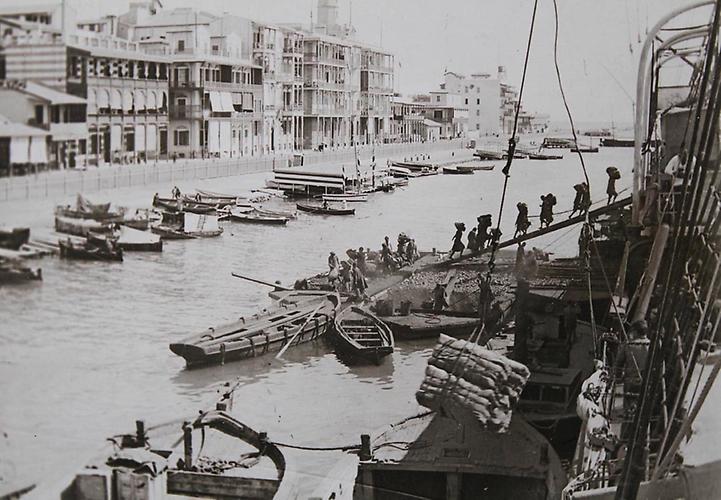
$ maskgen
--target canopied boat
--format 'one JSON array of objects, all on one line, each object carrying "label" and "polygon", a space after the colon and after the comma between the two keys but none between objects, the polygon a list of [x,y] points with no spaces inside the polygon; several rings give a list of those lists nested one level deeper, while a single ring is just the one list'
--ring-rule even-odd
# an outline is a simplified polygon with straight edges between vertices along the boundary
[{"label": "canopied boat", "polygon": [[327,293],[320,297],[296,303],[285,303],[272,308],[266,312],[249,317],[243,317],[235,322],[208,329],[190,336],[178,342],[171,343],[169,347],[172,352],[184,358],[188,367],[193,367],[212,364],[222,364],[226,362],[259,356],[270,352],[277,351],[290,342],[294,345],[314,340],[324,335],[332,326],[341,299],[336,293]]},{"label": "canopied boat", "polygon": [[205,237],[215,237],[221,235],[224,230],[218,226],[218,216],[181,212],[163,212],[163,218],[160,224],[151,228],[152,232],[159,235],[164,239],[191,239]]},{"label": "canopied boat", "polygon": [[12,228],[0,227],[0,247],[14,250],[18,250],[22,245],[28,242],[30,234],[30,228]]},{"label": "canopied boat", "polygon": [[382,358],[392,353],[394,349],[394,340],[393,335],[389,327],[375,315],[364,309],[356,306],[352,306],[345,309],[336,316],[334,324],[334,332],[333,339],[339,354],[362,360],[379,363]]}]

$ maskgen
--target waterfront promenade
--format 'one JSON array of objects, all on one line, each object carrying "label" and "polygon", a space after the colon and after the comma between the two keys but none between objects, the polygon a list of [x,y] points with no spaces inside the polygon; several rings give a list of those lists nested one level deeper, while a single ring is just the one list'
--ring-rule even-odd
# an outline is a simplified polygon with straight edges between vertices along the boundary
[{"label": "waterfront promenade", "polygon": [[[135,164],[128,164],[49,171],[25,176],[0,178],[0,208],[7,202],[23,201],[60,200],[78,193],[88,194],[101,191],[141,186],[166,185],[193,179],[208,179],[271,171],[275,168],[286,168],[293,152],[235,158],[188,159],[172,160]],[[368,165],[375,150],[377,166],[385,165],[387,159],[401,159],[410,155],[429,154],[462,148],[462,140],[452,140],[427,143],[386,144],[373,146],[360,146],[357,152],[363,165]],[[351,147],[320,152],[309,150],[304,152],[304,168],[328,165],[345,166],[349,176],[354,170],[355,151]]]}]

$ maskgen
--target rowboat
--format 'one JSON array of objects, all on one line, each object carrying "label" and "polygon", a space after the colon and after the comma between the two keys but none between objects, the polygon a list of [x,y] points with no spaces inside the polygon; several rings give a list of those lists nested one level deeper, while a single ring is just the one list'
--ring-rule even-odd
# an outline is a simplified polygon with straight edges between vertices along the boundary
[{"label": "rowboat", "polygon": [[575,153],[598,153],[599,151],[598,147],[586,147],[580,146],[582,147],[574,147],[570,149],[570,152]]},{"label": "rowboat", "polygon": [[202,332],[194,334],[169,346],[173,353],[184,358],[189,368],[255,357],[274,351],[278,351],[287,343],[293,339],[294,345],[311,341],[321,337],[331,328],[340,300],[338,293],[328,293],[316,300],[303,301],[296,304],[286,304],[271,308],[269,311],[246,318],[242,317],[236,322],[209,328]]},{"label": "rowboat", "polygon": [[359,193],[339,193],[337,194],[326,194],[322,195],[322,200],[330,202],[367,202],[369,197],[365,194]]},{"label": "rowboat", "polygon": [[159,235],[164,239],[192,239],[202,237],[215,237],[223,234],[223,229],[218,226],[219,217],[210,215],[180,212],[163,212],[163,218],[161,224],[151,228],[152,232]]},{"label": "rowboat", "polygon": [[436,171],[437,169],[433,164],[429,162],[409,161],[395,161],[391,163],[392,166],[404,168],[412,172],[418,172],[429,171],[431,170]]},{"label": "rowboat", "polygon": [[200,197],[206,198],[223,199],[230,203],[230,202],[234,202],[239,199],[243,199],[243,197],[236,195],[220,193],[211,191],[205,190],[196,189],[196,193],[202,196]]},{"label": "rowboat", "polygon": [[42,273],[40,268],[34,269],[25,266],[20,263],[4,259],[0,259],[0,285],[4,284],[8,284],[42,280]]},{"label": "rowboat", "polygon": [[529,153],[527,157],[531,160],[555,160],[562,159],[564,155],[558,155],[539,153]]},{"label": "rowboat", "polygon": [[463,168],[465,169],[469,169],[475,171],[490,171],[494,169],[496,165],[492,164],[476,164],[472,165],[464,165]]},{"label": "rowboat", "polygon": [[15,250],[19,249],[24,244],[28,242],[30,234],[30,228],[0,228],[0,247]]},{"label": "rowboat", "polygon": [[135,432],[112,436],[108,445],[63,485],[63,491],[58,494],[42,491],[38,498],[82,498],[88,500],[98,500],[110,498],[109,492],[119,492],[111,498],[139,498],[161,500],[184,498],[224,498],[231,499],[250,498],[264,500],[276,498],[296,498],[298,485],[291,458],[285,455],[281,448],[270,440],[265,432],[256,431],[230,415],[232,404],[232,387],[231,393],[224,396],[213,409],[203,411],[177,422],[146,427],[144,420],[137,420]]},{"label": "rowboat", "polygon": [[394,316],[382,316],[381,320],[388,325],[397,339],[402,340],[408,340],[422,338],[434,338],[442,333],[455,337],[465,337],[481,324],[481,320],[476,316],[461,315],[447,311],[441,312],[426,312],[416,311],[408,315]]},{"label": "rowboat", "polygon": [[315,214],[328,215],[354,215],[356,210],[351,208],[347,209],[326,207],[319,205],[297,203],[296,205],[297,209],[301,211]]},{"label": "rowboat", "polygon": [[388,170],[390,174],[394,177],[408,179],[406,178],[411,177],[411,170],[407,169],[407,168],[394,165],[391,165]]},{"label": "rowboat", "polygon": [[120,227],[119,229],[110,233],[101,234],[90,232],[87,237],[89,242],[99,246],[105,245],[107,240],[111,240],[117,246],[124,251],[162,252],[163,247],[162,238],[155,234],[137,230],[127,227]]},{"label": "rowboat", "polygon": [[153,199],[153,206],[163,209],[173,211],[182,211],[200,214],[207,214],[215,211],[217,206],[195,201],[185,201],[184,199],[166,198],[161,198],[156,195]]},{"label": "rowboat", "polygon": [[285,217],[274,215],[257,210],[243,211],[235,211],[231,210],[229,213],[229,220],[236,222],[239,222],[255,224],[276,225],[286,225],[289,219]]},{"label": "rowboat", "polygon": [[151,232],[161,237],[161,240],[172,240],[195,239],[198,237],[187,233],[180,229],[162,224],[151,227]]},{"label": "rowboat", "polygon": [[339,354],[374,362],[378,365],[382,358],[392,353],[394,349],[394,341],[393,334],[389,327],[375,315],[357,306],[350,306],[337,315],[334,322],[334,334],[333,339]]},{"label": "rowboat", "polygon": [[69,240],[60,239],[58,242],[61,257],[69,259],[80,260],[109,261],[123,261],[123,251],[108,240],[106,245],[98,245],[94,244],[89,241],[84,245],[78,245]]},{"label": "rowboat", "polygon": [[443,167],[443,174],[446,175],[452,174],[453,175],[471,175],[474,173],[473,170],[463,169],[463,170],[459,167],[455,166],[451,166],[449,167]]}]

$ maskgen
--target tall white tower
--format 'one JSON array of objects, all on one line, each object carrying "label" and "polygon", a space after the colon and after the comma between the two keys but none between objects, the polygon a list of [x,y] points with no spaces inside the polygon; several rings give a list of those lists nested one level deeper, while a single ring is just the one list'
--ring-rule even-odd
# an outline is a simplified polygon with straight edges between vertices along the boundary
[{"label": "tall white tower", "polygon": [[328,32],[333,32],[338,25],[338,7],[337,0],[318,0],[318,25],[325,27]]}]

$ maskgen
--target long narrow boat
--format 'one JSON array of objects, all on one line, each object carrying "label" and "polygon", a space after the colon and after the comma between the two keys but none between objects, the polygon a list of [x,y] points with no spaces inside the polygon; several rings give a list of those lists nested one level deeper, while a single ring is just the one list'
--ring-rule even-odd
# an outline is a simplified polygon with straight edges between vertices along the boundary
[{"label": "long narrow boat", "polygon": [[8,259],[0,258],[0,285],[42,280],[42,272],[40,268],[34,269],[25,266],[21,263],[12,261]]},{"label": "long narrow boat", "polygon": [[528,159],[533,160],[554,160],[563,159],[563,155],[558,155],[542,153],[534,152],[528,152]]},{"label": "long narrow boat", "polygon": [[501,160],[503,155],[499,152],[489,150],[477,149],[473,156],[477,157],[482,160]]},{"label": "long narrow boat", "polygon": [[443,175],[471,175],[474,173],[473,170],[467,169],[461,169],[461,167],[455,166],[451,166],[447,167],[443,167]]},{"label": "long narrow boat", "polygon": [[381,320],[389,326],[398,340],[409,340],[423,338],[436,338],[442,333],[454,337],[465,337],[481,324],[481,320],[476,316],[464,315],[448,311],[440,312],[426,312],[416,311],[408,315],[394,316],[382,316]]},{"label": "long narrow boat", "polygon": [[274,351],[278,351],[288,342],[293,340],[294,344],[308,342],[322,336],[331,328],[340,300],[338,293],[329,293],[319,298],[298,303],[281,305],[266,312],[248,318],[242,317],[238,321],[216,327],[212,327],[202,332],[194,334],[178,342],[171,343],[169,347],[172,352],[184,358],[189,368],[255,357]]},{"label": "long narrow boat", "polygon": [[336,194],[326,194],[322,195],[322,200],[330,202],[367,202],[368,198],[367,194],[361,193],[338,193]]},{"label": "long narrow boat", "polygon": [[153,199],[153,206],[167,210],[174,211],[182,211],[200,214],[207,214],[215,211],[217,206],[195,201],[190,201],[186,202],[184,199],[164,198],[156,196]]},{"label": "long narrow boat", "polygon": [[68,234],[86,237],[90,232],[101,233],[110,231],[111,227],[114,223],[110,222],[102,222],[91,219],[72,218],[55,215],[55,231]]},{"label": "long narrow boat", "polygon": [[394,349],[394,338],[391,329],[375,315],[357,306],[350,306],[337,315],[334,322],[334,342],[339,355],[345,355],[379,364],[382,358],[392,353]]},{"label": "long narrow boat", "polygon": [[355,209],[351,208],[344,209],[340,208],[324,207],[320,205],[297,203],[296,205],[297,209],[301,211],[315,214],[326,215],[355,215]]},{"label": "long narrow boat", "polygon": [[253,224],[274,225],[286,225],[289,219],[286,217],[265,213],[255,210],[244,212],[229,211],[229,220],[236,222],[240,222]]},{"label": "long narrow boat", "polygon": [[591,146],[587,147],[582,146],[580,147],[574,147],[570,149],[570,152],[575,153],[598,153],[600,148]]}]

